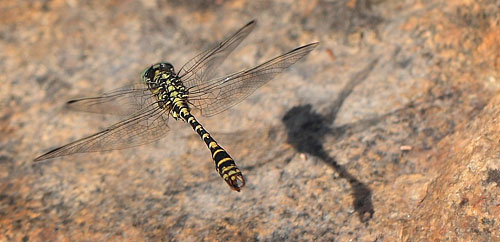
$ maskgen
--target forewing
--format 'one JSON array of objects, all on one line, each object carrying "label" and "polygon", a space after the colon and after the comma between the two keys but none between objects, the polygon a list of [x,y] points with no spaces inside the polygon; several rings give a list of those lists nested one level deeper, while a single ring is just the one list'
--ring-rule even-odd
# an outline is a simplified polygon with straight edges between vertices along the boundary
[{"label": "forewing", "polygon": [[168,111],[161,109],[154,105],[151,105],[131,116],[127,119],[115,124],[104,130],[95,134],[55,149],[35,159],[37,161],[79,153],[106,151],[133,147],[152,142],[164,136],[169,129],[167,125],[168,117]]},{"label": "forewing", "polygon": [[251,21],[231,36],[216,46],[198,55],[189,61],[179,70],[178,75],[182,80],[184,85],[189,88],[197,86],[212,78],[215,73],[215,71],[232,51],[242,42],[255,27],[256,23],[255,21]]},{"label": "forewing", "polygon": [[204,82],[189,90],[188,102],[201,111],[202,115],[207,116],[212,116],[226,110],[243,100],[254,91],[309,53],[319,44],[317,43],[313,43],[299,47],[289,52],[250,69],[219,78]]},{"label": "forewing", "polygon": [[77,99],[68,101],[67,103],[67,107],[72,110],[104,114],[111,114],[124,116],[128,116],[133,114],[146,107],[151,105],[156,101],[150,90],[147,89],[146,84],[138,83],[119,88],[105,93],[100,96]]}]

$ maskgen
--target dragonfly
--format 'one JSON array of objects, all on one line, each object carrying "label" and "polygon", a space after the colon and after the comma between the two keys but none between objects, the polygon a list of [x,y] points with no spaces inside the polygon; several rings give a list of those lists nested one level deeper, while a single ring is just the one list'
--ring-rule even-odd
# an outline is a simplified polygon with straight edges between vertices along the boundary
[{"label": "dragonfly", "polygon": [[80,153],[107,151],[129,148],[153,142],[165,136],[169,130],[168,122],[170,117],[188,123],[199,136],[209,149],[217,172],[229,186],[233,190],[238,191],[245,186],[245,180],[240,170],[231,156],[226,151],[198,121],[192,111],[198,111],[202,116],[210,117],[223,112],[246,98],[258,88],[266,83],[308,54],[317,46],[318,42],[311,43],[297,48],[254,67],[221,77],[215,77],[215,71],[232,51],[252,32],[256,25],[256,21],[252,20],[222,42],[197,55],[186,63],[176,73],[172,64],[165,62],[155,64],[145,69],[140,76],[142,81],[107,92],[99,96],[82,98],[68,101],[65,105],[72,110],[94,113],[121,115],[127,118],[97,133],[54,149],[34,159],[38,161]]}]

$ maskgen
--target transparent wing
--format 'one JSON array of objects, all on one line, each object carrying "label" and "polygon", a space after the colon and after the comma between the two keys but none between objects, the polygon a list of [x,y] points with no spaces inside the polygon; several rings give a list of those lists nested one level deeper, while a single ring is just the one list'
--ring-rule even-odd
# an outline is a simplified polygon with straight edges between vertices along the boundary
[{"label": "transparent wing", "polygon": [[156,102],[156,100],[149,89],[148,90],[145,84],[141,83],[131,84],[105,93],[100,96],[69,100],[66,105],[69,109],[87,112],[105,114],[111,114],[124,116],[128,116],[133,114],[146,107],[151,105]]},{"label": "transparent wing", "polygon": [[230,108],[244,99],[255,90],[270,80],[309,53],[319,44],[317,43],[312,43],[307,45],[299,47],[289,52],[250,69],[232,74],[224,77],[215,79],[201,83],[196,86],[189,89],[189,93],[188,102],[201,111],[202,115],[207,116],[212,116]]},{"label": "transparent wing", "polygon": [[230,37],[225,40],[213,48],[201,53],[189,61],[179,70],[178,75],[183,82],[184,85],[189,88],[194,87],[201,84],[207,80],[211,79],[215,73],[215,71],[226,58],[248,35],[255,27],[256,23],[254,20],[247,24]]},{"label": "transparent wing", "polygon": [[160,109],[154,104],[141,110],[127,119],[117,123],[102,131],[82,139],[73,142],[53,150],[36,158],[35,161],[40,161],[46,159],[80,153],[115,150],[133,147],[152,142],[164,136],[169,130],[167,125],[168,119],[168,110]]}]

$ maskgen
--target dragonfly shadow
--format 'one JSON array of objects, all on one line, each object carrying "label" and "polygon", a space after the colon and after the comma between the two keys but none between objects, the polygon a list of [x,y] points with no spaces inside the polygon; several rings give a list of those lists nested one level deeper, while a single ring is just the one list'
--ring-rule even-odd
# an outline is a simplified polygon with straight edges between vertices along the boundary
[{"label": "dragonfly shadow", "polygon": [[368,187],[354,176],[345,168],[337,163],[336,159],[328,154],[323,145],[325,136],[328,135],[333,135],[337,138],[341,137],[349,130],[359,128],[366,128],[379,122],[383,117],[376,118],[342,126],[332,128],[331,125],[335,120],[339,110],[345,100],[352,92],[354,88],[364,80],[375,66],[378,60],[374,60],[363,70],[355,75],[350,82],[347,83],[336,100],[332,103],[327,114],[322,115],[314,111],[310,104],[293,107],[283,117],[282,122],[284,123],[287,135],[287,142],[295,148],[299,152],[308,154],[318,158],[334,169],[340,177],[347,180],[351,186],[354,199],[353,206],[358,215],[361,222],[366,222],[371,219],[374,213],[374,209],[372,201],[372,192]]},{"label": "dragonfly shadow", "polygon": [[353,189],[354,202],[353,206],[362,222],[365,222],[373,216],[374,211],[371,196],[371,190],[346,170],[343,166],[339,165],[335,158],[329,155],[325,150],[323,146],[324,135],[333,133],[333,130],[328,127],[325,117],[313,111],[310,104],[301,106],[294,107],[286,113],[283,119],[283,123],[285,124],[288,136],[288,143],[292,145],[298,152],[309,154],[320,159],[334,169],[340,177],[347,180]]}]

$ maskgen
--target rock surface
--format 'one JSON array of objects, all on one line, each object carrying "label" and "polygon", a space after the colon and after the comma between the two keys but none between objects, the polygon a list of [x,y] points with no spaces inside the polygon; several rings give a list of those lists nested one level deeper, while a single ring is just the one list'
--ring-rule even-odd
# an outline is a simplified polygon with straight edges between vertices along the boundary
[{"label": "rock surface", "polygon": [[[224,240],[253,240],[426,241],[431,240],[500,241],[500,94],[500,18],[498,1],[436,0],[244,1],[68,1],[0,1],[0,241],[59,241]],[[257,19],[259,25],[220,69],[221,74],[250,67],[303,44],[320,40],[320,45],[306,58],[258,90],[243,102],[214,118],[200,118],[201,122],[237,161],[247,180],[247,186],[239,193],[232,191],[215,172],[208,150],[188,125],[171,120],[171,133],[158,142],[133,149],[69,156],[38,163],[31,161],[44,152],[107,127],[120,118],[67,111],[63,102],[73,98],[97,94],[137,80],[145,67],[160,61],[170,61],[178,68],[196,54],[221,40],[251,19]]]}]

